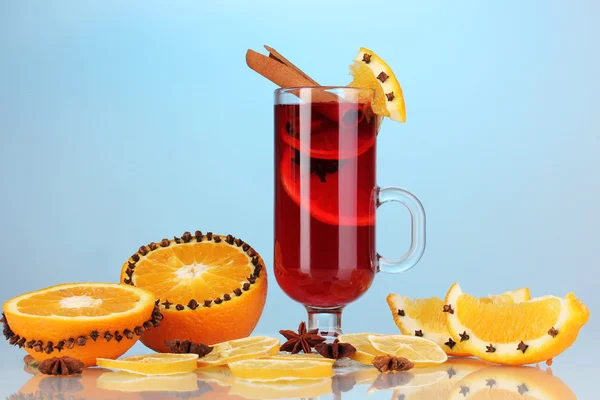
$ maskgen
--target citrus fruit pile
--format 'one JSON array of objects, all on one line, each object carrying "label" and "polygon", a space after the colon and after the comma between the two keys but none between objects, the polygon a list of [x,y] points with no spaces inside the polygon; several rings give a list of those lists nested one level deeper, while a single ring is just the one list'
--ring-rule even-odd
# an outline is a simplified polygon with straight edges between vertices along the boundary
[{"label": "citrus fruit pile", "polygon": [[493,296],[478,298],[463,293],[458,284],[454,284],[448,292],[444,300],[438,298],[414,299],[394,294],[388,295],[387,301],[396,324],[403,334],[427,338],[435,342],[449,355],[462,356],[476,356],[480,359],[496,363],[512,365],[522,365],[545,361],[557,356],[573,344],[581,328],[589,319],[589,309],[571,293],[563,298],[548,296],[531,299],[529,292],[526,288]]},{"label": "citrus fruit pile", "polygon": [[[246,337],[251,333],[259,319],[266,299],[267,279],[263,260],[251,246],[239,238],[196,231],[194,235],[186,231],[181,238],[167,239],[141,247],[125,262],[121,272],[121,284],[107,283],[75,283],[56,286],[18,296],[5,303],[2,321],[6,338],[10,344],[24,348],[37,362],[58,357],[69,357],[83,362],[86,367],[100,364],[131,372],[146,373],[180,373],[175,359],[196,369],[197,361],[189,358],[199,355],[170,355],[112,361],[127,351],[138,339],[157,352],[169,352],[166,342],[182,340],[206,345]],[[214,352],[211,359],[223,352]]]}]

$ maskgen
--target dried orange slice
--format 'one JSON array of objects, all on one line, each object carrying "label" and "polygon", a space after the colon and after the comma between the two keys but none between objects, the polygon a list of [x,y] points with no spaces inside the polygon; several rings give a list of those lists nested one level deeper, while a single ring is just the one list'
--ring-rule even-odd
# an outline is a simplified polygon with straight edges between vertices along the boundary
[{"label": "dried orange slice", "polygon": [[[402,333],[406,335],[419,336],[436,342],[448,355],[455,356],[468,356],[470,355],[463,347],[461,342],[455,342],[452,338],[446,326],[446,317],[443,311],[444,300],[436,297],[417,299],[413,299],[408,297],[395,294],[389,294],[386,299],[393,316],[394,321]],[[514,291],[508,292],[498,295],[491,295],[486,298],[481,298],[480,301],[489,303],[493,302],[498,303],[515,303],[530,300],[530,293],[528,288],[523,288]]]},{"label": "dried orange slice", "polygon": [[144,392],[195,392],[198,388],[197,375],[192,372],[179,374],[163,375],[145,375],[118,371],[116,372],[106,372],[99,376],[96,382],[98,388],[114,391],[139,393]]},{"label": "dried orange slice", "polygon": [[310,379],[327,378],[334,375],[333,367],[331,363],[306,359],[299,360],[253,359],[235,362],[228,364],[234,377],[244,379],[266,380],[289,379]]},{"label": "dried orange slice", "polygon": [[325,362],[332,364],[334,364],[336,360],[324,357],[319,354],[315,353],[308,353],[310,354],[302,353],[293,354],[287,353],[279,353],[272,356],[266,358],[266,359],[279,360],[290,361],[307,360]]},{"label": "dried orange slice", "polygon": [[166,354],[152,354],[132,356],[117,360],[100,358],[97,359],[97,365],[101,367],[137,374],[150,375],[167,375],[182,374],[192,372],[197,368],[198,354]]},{"label": "dried orange slice", "polygon": [[402,89],[393,71],[386,63],[386,62],[369,49],[361,48],[358,54],[350,68],[350,73],[355,79],[348,85],[352,87],[370,88],[375,90],[375,97],[372,104],[372,109],[375,114],[388,117],[396,121],[402,122],[406,122],[406,112]]},{"label": "dried orange slice", "polygon": [[125,353],[137,340],[144,331],[151,330],[158,326],[162,316],[155,305],[155,297],[151,292],[133,287],[108,283],[70,283],[51,287],[19,296],[4,303],[4,313],[5,335],[10,343],[22,347],[39,362],[48,358],[66,356],[81,360],[85,366],[95,365],[97,357],[116,358]]},{"label": "dried orange slice", "polygon": [[164,342],[172,340],[190,340],[197,343],[212,344],[245,337],[251,333],[260,318],[265,303],[267,290],[267,275],[262,258],[250,245],[238,238],[197,231],[193,234],[185,232],[181,238],[167,239],[141,247],[123,266],[121,273],[121,283],[151,290],[159,300],[159,305],[164,318],[159,328],[149,332],[142,337],[142,342],[155,351],[168,352]]},{"label": "dried orange slice", "polygon": [[356,349],[356,351],[352,358],[354,360],[361,363],[371,365],[374,358],[379,355],[377,351],[373,346],[369,339],[369,336],[376,336],[379,334],[369,333],[357,333],[353,334],[343,334],[338,336],[338,340],[343,343],[348,343],[353,345]]},{"label": "dried orange slice", "polygon": [[233,362],[239,361],[266,357],[274,355],[279,352],[280,343],[279,339],[263,336],[256,336],[219,343],[215,345],[211,353],[201,358],[198,362],[198,368],[213,367],[221,365],[228,365]]},{"label": "dried orange slice", "polygon": [[446,319],[447,326],[454,341],[463,341],[463,348],[468,352],[482,359],[500,364],[520,365],[541,362],[557,356],[573,344],[581,328],[589,319],[589,309],[571,293],[564,297],[546,296],[519,303],[498,303],[482,302],[477,298],[463,293],[457,282],[450,289],[445,299]]},{"label": "dried orange slice", "polygon": [[447,354],[434,342],[427,339],[405,335],[369,335],[368,338],[378,355],[391,355],[397,357],[402,357],[407,359],[414,363],[415,367],[421,367],[441,364],[447,361]]},{"label": "dried orange slice", "polygon": [[471,373],[456,383],[451,391],[451,395],[443,398],[454,400],[469,398],[476,399],[508,399],[547,400],[574,400],[578,398],[567,385],[549,372],[535,367],[518,367],[490,366]]}]

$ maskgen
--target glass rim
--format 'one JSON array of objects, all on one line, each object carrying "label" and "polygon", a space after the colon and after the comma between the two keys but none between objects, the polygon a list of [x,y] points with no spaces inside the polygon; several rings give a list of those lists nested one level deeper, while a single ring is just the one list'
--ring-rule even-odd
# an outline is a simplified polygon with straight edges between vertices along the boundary
[{"label": "glass rim", "polygon": [[290,91],[306,89],[313,90],[319,90],[323,91],[328,90],[345,90],[358,91],[356,92],[363,91],[371,91],[374,95],[375,90],[371,88],[363,87],[338,86],[320,86],[310,85],[308,86],[281,87],[274,90],[274,94],[281,94],[290,92]]}]

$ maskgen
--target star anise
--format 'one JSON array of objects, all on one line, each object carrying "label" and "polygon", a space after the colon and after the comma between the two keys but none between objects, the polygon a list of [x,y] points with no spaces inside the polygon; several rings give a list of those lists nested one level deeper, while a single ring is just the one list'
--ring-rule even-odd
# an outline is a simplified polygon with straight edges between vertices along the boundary
[{"label": "star anise", "polygon": [[379,356],[374,359],[372,363],[380,372],[397,371],[405,371],[409,370],[414,367],[414,364],[407,359],[402,357],[396,357],[388,355],[386,356]]},{"label": "star anise", "polygon": [[77,374],[81,374],[84,364],[84,363],[79,360],[73,358],[67,357],[55,357],[43,361],[39,364],[38,368],[39,372],[49,375],[56,375],[65,376]]},{"label": "star anise", "polygon": [[320,343],[324,342],[326,339],[318,334],[318,329],[307,331],[305,322],[301,322],[298,328],[298,333],[290,330],[282,330],[278,331],[288,340],[280,347],[280,351],[287,351],[293,354],[299,353],[301,349],[305,353],[311,353],[311,349]]},{"label": "star anise", "polygon": [[338,339],[334,339],[336,340],[331,344],[325,343],[320,343],[315,346],[315,350],[324,357],[337,360],[344,358],[350,358],[354,355],[356,351],[355,347],[348,343],[340,343]]},{"label": "star anise", "polygon": [[164,341],[165,345],[167,346],[171,353],[184,354],[189,354],[187,353],[196,354],[201,358],[213,351],[213,347],[200,343],[195,343],[188,340],[182,340],[184,341],[176,340],[170,341]]}]

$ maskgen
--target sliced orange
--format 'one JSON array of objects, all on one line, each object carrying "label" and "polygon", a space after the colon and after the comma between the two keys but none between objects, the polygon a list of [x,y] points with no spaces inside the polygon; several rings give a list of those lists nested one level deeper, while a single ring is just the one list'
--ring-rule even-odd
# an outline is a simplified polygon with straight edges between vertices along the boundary
[{"label": "sliced orange", "polygon": [[163,239],[159,244],[153,243],[141,247],[123,266],[121,273],[121,283],[151,290],[160,301],[160,309],[164,316],[161,326],[142,337],[142,342],[155,351],[168,352],[164,342],[172,340],[190,340],[197,343],[212,344],[245,337],[251,333],[260,318],[265,303],[267,290],[267,275],[262,258],[250,245],[238,238],[196,231],[195,235],[186,231],[181,238]]},{"label": "sliced orange", "polygon": [[228,364],[234,377],[243,379],[266,380],[289,379],[317,379],[328,378],[334,375],[333,367],[331,363],[306,359],[294,361],[290,360],[262,359],[254,359],[235,362]]},{"label": "sliced orange", "polygon": [[219,343],[215,345],[212,352],[198,360],[198,368],[213,367],[223,365],[228,365],[233,362],[252,359],[262,358],[274,355],[279,352],[280,343],[279,339],[265,336],[255,336]]},{"label": "sliced orange", "polygon": [[448,358],[445,352],[434,342],[427,339],[405,335],[369,335],[368,338],[378,355],[389,355],[397,357],[402,357],[407,359],[414,363],[415,367],[423,367],[445,363]]},{"label": "sliced orange", "polygon": [[369,49],[361,48],[358,54],[350,68],[350,73],[355,79],[348,85],[352,87],[369,88],[375,90],[375,97],[372,104],[372,108],[374,113],[380,116],[385,116],[397,121],[402,122],[406,122],[406,112],[402,89],[392,69],[388,66],[386,62]]},{"label": "sliced orange", "polygon": [[[452,338],[446,326],[446,317],[443,311],[444,301],[437,297],[414,299],[408,297],[395,294],[389,294],[386,299],[395,323],[403,334],[408,335],[424,337],[437,343],[448,355],[455,356],[467,356],[471,355],[463,348],[462,342],[455,342]],[[490,303],[515,303],[530,300],[530,293],[528,287],[516,290],[497,295],[491,295],[486,298],[481,298],[480,301]]]},{"label": "sliced orange", "polygon": [[137,374],[148,375],[172,375],[189,373],[194,371],[197,366],[198,354],[147,354],[145,355],[138,355],[116,360],[100,358],[97,359],[97,365],[101,367]]},{"label": "sliced orange", "polygon": [[519,303],[498,303],[482,302],[477,298],[464,293],[456,282],[447,293],[445,301],[447,327],[455,342],[462,341],[465,351],[487,361],[504,364],[518,365],[542,362],[557,356],[573,344],[581,328],[589,318],[589,309],[571,293],[564,297],[546,296]]},{"label": "sliced orange", "polygon": [[372,333],[357,333],[353,334],[343,334],[338,336],[339,341],[343,343],[347,343],[351,344],[356,348],[356,352],[351,358],[356,361],[364,364],[371,365],[374,358],[379,355],[377,351],[369,340],[368,336],[375,336],[378,334]]},{"label": "sliced orange", "polygon": [[159,323],[162,317],[155,306],[155,297],[151,292],[133,287],[108,283],[70,283],[51,287],[19,296],[7,301],[4,305],[5,334],[10,343],[22,347],[39,362],[48,358],[66,356],[81,360],[87,366],[95,365],[97,357],[116,358],[127,351],[144,331],[154,329]]}]

